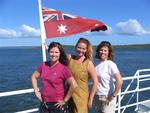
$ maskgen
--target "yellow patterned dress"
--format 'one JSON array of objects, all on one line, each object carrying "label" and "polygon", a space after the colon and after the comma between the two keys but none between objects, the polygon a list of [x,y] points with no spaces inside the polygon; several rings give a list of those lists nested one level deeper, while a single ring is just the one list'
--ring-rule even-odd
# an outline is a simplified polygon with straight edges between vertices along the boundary
[{"label": "yellow patterned dress", "polygon": [[88,59],[81,63],[76,62],[74,59],[71,59],[69,63],[69,67],[78,85],[77,89],[75,91],[72,96],[71,100],[70,101],[70,106],[72,110],[71,113],[88,113],[88,105],[87,107],[88,102],[88,98],[89,94],[88,89],[88,64],[89,60]]}]

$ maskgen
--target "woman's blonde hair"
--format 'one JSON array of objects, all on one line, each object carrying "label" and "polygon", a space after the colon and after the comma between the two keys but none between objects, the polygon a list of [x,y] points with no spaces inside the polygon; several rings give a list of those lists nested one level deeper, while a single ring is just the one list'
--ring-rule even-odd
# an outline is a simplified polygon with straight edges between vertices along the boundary
[{"label": "woman's blonde hair", "polygon": [[91,61],[93,59],[92,54],[93,56],[93,49],[91,43],[89,42],[90,41],[84,38],[80,38],[76,44],[75,48],[77,48],[78,44],[81,43],[85,43],[87,46],[86,50],[87,48],[87,50],[85,54],[86,59],[90,59]]}]

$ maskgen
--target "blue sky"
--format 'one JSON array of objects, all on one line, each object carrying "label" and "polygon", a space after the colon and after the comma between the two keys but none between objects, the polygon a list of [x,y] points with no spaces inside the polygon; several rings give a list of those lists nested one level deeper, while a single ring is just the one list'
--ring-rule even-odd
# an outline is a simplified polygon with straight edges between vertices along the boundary
[{"label": "blue sky", "polygon": [[[93,45],[98,45],[101,41],[105,40],[109,41],[114,45],[140,44],[149,44],[150,42],[150,1],[148,0],[94,0],[90,1],[84,0],[42,0],[42,5],[46,7],[55,9],[66,13],[99,20],[103,22],[108,26],[108,30],[104,32],[87,32],[67,37],[56,38],[48,39],[47,44],[52,41],[57,41],[63,44],[68,45],[74,45],[79,38],[80,37],[84,37],[90,40]],[[0,15],[1,13],[0,20],[0,46],[38,46],[41,44],[40,33],[40,26],[38,8],[38,0],[0,0]]]}]

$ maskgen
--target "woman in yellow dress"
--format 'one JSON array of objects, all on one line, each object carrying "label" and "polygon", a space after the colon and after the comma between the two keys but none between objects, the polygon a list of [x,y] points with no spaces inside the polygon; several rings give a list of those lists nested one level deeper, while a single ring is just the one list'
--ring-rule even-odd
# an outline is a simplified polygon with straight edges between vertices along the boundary
[{"label": "woman in yellow dress", "polygon": [[[91,107],[92,105],[93,98],[95,94],[97,87],[98,80],[97,79],[96,72],[94,66],[92,62],[92,47],[90,43],[87,39],[83,38],[80,38],[77,43],[75,47],[76,55],[77,56],[69,55],[68,54],[69,63],[69,67],[78,85],[78,86],[73,95],[70,101],[71,113],[88,113],[88,107]],[[90,77],[92,81],[92,86],[91,91],[89,94],[88,85],[88,81]]]}]

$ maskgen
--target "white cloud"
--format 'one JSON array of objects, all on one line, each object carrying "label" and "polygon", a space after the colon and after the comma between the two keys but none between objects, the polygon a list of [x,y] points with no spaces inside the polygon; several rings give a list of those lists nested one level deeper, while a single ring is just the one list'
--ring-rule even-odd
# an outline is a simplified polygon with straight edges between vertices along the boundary
[{"label": "white cloud", "polygon": [[128,21],[124,22],[120,22],[116,25],[117,27],[118,32],[117,30],[117,32],[120,34],[129,35],[150,35],[150,31],[144,29],[140,23],[135,19],[129,19]]},{"label": "white cloud", "polygon": [[21,27],[20,31],[17,31],[12,29],[8,29],[0,28],[0,38],[12,38],[27,37],[39,37],[40,35],[40,29],[36,29],[33,27],[23,24]]},{"label": "white cloud", "polygon": [[40,29],[36,29],[30,26],[23,24],[21,27],[22,32],[21,30],[21,36],[24,37],[39,37],[40,35]]},{"label": "white cloud", "polygon": [[0,37],[5,38],[5,37],[8,38],[12,38],[19,37],[20,34],[15,31],[16,30],[8,29],[4,29],[0,28]]}]

